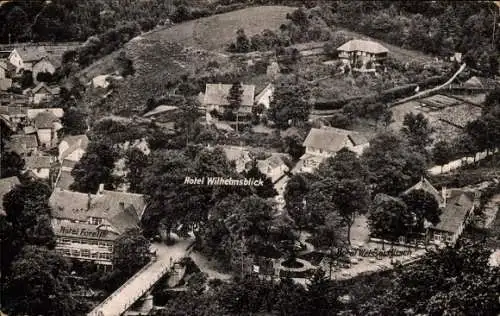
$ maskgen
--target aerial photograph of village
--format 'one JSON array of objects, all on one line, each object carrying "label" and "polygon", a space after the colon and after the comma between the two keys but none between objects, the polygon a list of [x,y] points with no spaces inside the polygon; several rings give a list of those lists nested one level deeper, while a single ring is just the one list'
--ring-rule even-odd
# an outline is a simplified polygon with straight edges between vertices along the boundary
[{"label": "aerial photograph of village", "polygon": [[223,0],[0,0],[0,316],[472,316],[500,316],[500,1]]}]

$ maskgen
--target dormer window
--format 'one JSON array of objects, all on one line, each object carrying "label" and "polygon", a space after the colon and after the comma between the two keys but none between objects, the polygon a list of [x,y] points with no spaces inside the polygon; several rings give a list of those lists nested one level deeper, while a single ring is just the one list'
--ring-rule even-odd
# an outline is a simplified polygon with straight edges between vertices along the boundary
[{"label": "dormer window", "polygon": [[92,217],[89,218],[89,223],[92,225],[100,225],[102,222],[102,218]]}]

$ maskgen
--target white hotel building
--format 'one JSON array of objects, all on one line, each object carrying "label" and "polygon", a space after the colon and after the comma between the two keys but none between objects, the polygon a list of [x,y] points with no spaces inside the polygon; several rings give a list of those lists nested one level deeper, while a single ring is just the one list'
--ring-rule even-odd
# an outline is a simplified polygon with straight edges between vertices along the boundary
[{"label": "white hotel building", "polygon": [[92,262],[107,269],[112,269],[113,250],[115,240],[128,229],[138,227],[146,206],[144,195],[103,190],[102,185],[96,195],[76,192],[56,188],[48,201],[52,210],[52,226],[57,239],[56,251],[69,258]]}]

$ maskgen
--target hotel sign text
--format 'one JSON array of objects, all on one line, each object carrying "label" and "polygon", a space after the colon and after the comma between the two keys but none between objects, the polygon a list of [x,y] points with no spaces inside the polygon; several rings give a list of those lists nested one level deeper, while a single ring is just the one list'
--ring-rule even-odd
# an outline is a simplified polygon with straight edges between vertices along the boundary
[{"label": "hotel sign text", "polygon": [[90,237],[99,238],[106,237],[107,233],[106,231],[94,231],[88,230],[84,228],[80,229],[74,228],[70,228],[62,226],[60,230],[61,233],[64,234],[76,235],[84,237]]}]

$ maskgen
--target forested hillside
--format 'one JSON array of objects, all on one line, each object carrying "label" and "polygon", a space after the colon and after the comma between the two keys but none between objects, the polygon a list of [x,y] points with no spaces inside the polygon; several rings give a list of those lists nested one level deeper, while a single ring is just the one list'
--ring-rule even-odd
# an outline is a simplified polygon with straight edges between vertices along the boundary
[{"label": "forested hillside", "polygon": [[409,48],[440,56],[451,56],[455,51],[464,54],[468,64],[495,73],[498,69],[500,46],[500,39],[498,26],[495,30],[494,23],[495,16],[498,24],[500,9],[491,1],[390,1],[339,1],[331,4],[334,13],[332,22],[367,35],[380,39],[405,48]]}]

